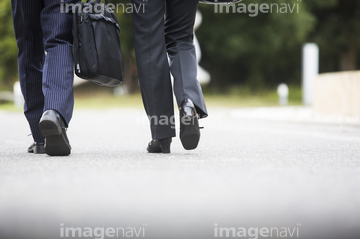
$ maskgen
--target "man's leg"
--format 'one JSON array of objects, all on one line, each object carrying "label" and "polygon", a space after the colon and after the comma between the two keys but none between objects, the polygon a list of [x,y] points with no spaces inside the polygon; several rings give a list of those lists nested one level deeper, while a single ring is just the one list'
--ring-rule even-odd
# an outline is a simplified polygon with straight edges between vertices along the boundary
[{"label": "man's leg", "polygon": [[41,24],[44,37],[44,47],[46,54],[43,71],[44,112],[39,123],[40,130],[46,139],[45,144],[45,151],[48,155],[55,156],[68,156],[71,152],[71,147],[67,137],[66,130],[72,116],[74,103],[73,88],[73,57],[72,50],[73,46],[72,25],[72,13],[61,12],[61,4],[74,3],[79,1],[71,0],[64,1],[54,0],[44,0],[44,8],[41,14]]},{"label": "man's leg", "polygon": [[[152,0],[148,1],[138,0],[131,0],[131,2],[141,9],[140,12],[136,12],[132,13],[133,23],[134,39],[139,78],[143,101],[146,112],[150,118],[152,138],[157,139],[171,138],[175,136],[175,131],[173,121],[174,114],[172,89],[168,62],[165,44],[164,31],[165,0]],[[159,121],[166,116],[168,122],[164,124],[165,121]]]},{"label": "man's leg", "polygon": [[18,62],[19,76],[22,93],[25,101],[24,108],[24,113],[29,123],[32,135],[35,142],[40,143],[44,143],[44,138],[39,129],[39,121],[43,112],[44,102],[44,96],[42,90],[42,73],[44,58],[43,36],[41,26],[41,19],[40,21],[41,12],[44,6],[43,1],[37,0],[32,1],[24,0],[11,0],[12,7],[14,26],[18,49]]},{"label": "man's leg", "polygon": [[[56,110],[62,116],[67,127],[72,116],[74,103],[73,88],[73,56],[72,51],[73,47],[72,24],[72,14],[60,12],[60,0],[44,0],[45,6],[41,14],[41,25],[45,42],[44,42],[46,54],[43,71],[43,91],[45,99],[44,107],[44,111],[51,109]],[[74,3],[79,2],[78,0],[67,0],[63,3]]]},{"label": "man's leg", "polygon": [[170,66],[171,72],[174,77],[174,90],[179,108],[181,104],[185,99],[190,99],[195,105],[197,112],[200,116],[202,118],[207,116],[207,111],[202,92],[201,87],[197,79],[197,65],[195,49],[193,41],[193,29],[198,2],[195,0],[166,0],[166,19],[165,23],[166,45],[170,60]]}]

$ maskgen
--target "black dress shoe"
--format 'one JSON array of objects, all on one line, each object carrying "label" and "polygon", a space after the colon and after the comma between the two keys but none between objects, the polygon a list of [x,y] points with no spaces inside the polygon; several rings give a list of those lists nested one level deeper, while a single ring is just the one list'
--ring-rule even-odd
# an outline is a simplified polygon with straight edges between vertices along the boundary
[{"label": "black dress shoe", "polygon": [[65,156],[69,155],[71,151],[71,147],[68,140],[66,132],[66,127],[64,121],[61,116],[57,111],[53,110],[46,110],[43,114],[40,120],[39,126],[41,132],[45,138],[45,151],[47,155],[54,156]]},{"label": "black dress shoe", "polygon": [[168,138],[164,139],[158,140],[153,140],[148,144],[147,151],[150,153],[162,153],[166,154],[170,153],[170,147],[172,140],[172,138]]},{"label": "black dress shoe", "polygon": [[33,144],[29,146],[28,151],[28,153],[40,154],[44,154],[45,152],[44,143],[38,143],[34,142]]},{"label": "black dress shoe", "polygon": [[180,113],[180,139],[184,148],[187,150],[191,150],[196,148],[198,145],[200,137],[200,131],[197,112],[193,103],[190,99],[185,99],[182,103],[179,109]]}]

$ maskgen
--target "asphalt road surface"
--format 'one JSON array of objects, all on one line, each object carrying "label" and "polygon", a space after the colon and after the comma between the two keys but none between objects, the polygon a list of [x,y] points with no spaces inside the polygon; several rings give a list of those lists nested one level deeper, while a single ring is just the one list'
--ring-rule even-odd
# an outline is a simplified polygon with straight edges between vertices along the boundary
[{"label": "asphalt road surface", "polygon": [[145,149],[150,137],[147,121],[142,109],[82,110],[75,110],[68,134],[72,147],[72,154],[68,157],[50,157],[46,155],[33,155],[26,152],[27,148],[32,142],[27,124],[22,113],[0,112],[0,239],[100,238],[166,238],[187,239],[232,238],[315,238],[331,239],[360,238],[360,127],[357,122],[308,120],[308,110],[299,108],[294,114],[294,109],[269,108],[252,110],[240,109],[210,109],[210,117],[200,122],[204,126],[199,147],[192,151],[184,151],[178,138],[173,139],[171,155],[148,154]]}]

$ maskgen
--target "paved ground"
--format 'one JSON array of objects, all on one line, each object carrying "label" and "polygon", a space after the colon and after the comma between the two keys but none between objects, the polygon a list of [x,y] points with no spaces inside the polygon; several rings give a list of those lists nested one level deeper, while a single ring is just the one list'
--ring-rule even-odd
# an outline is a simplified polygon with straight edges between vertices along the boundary
[{"label": "paved ground", "polygon": [[[243,110],[210,109],[211,117],[201,122],[205,127],[199,147],[194,151],[184,151],[178,138],[174,140],[171,155],[153,155],[146,153],[145,148],[149,140],[149,130],[142,110],[122,109],[94,111],[90,110],[76,110],[68,133],[73,149],[71,157],[55,157],[27,154],[26,149],[31,142],[25,120],[21,113],[0,112],[0,238],[49,239],[66,237],[66,230],[77,227],[81,232],[82,237],[69,234],[73,238],[152,238],[204,239],[225,236],[228,229],[228,238],[338,238],[359,238],[360,232],[360,127],[356,119],[318,119],[306,108],[268,108]],[[116,230],[117,236],[111,233]]]}]

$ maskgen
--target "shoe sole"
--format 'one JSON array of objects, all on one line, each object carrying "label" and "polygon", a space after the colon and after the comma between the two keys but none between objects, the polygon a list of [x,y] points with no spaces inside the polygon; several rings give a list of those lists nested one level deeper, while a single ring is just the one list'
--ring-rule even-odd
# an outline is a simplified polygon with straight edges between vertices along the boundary
[{"label": "shoe sole", "polygon": [[66,156],[70,154],[71,150],[71,148],[66,139],[66,137],[63,133],[61,127],[58,126],[55,122],[48,120],[42,120],[39,125],[41,133],[42,133],[46,140],[45,143],[45,153],[51,156]]},{"label": "shoe sole", "polygon": [[148,154],[149,153],[162,153],[162,150],[160,146],[159,146],[155,148],[153,148],[147,147]]},{"label": "shoe sole", "polygon": [[185,123],[186,122],[192,122],[188,125],[181,123],[180,135],[180,139],[184,148],[187,150],[192,150],[197,148],[200,138],[200,131],[199,126],[198,119],[195,115],[194,117],[188,116],[184,116]]}]

